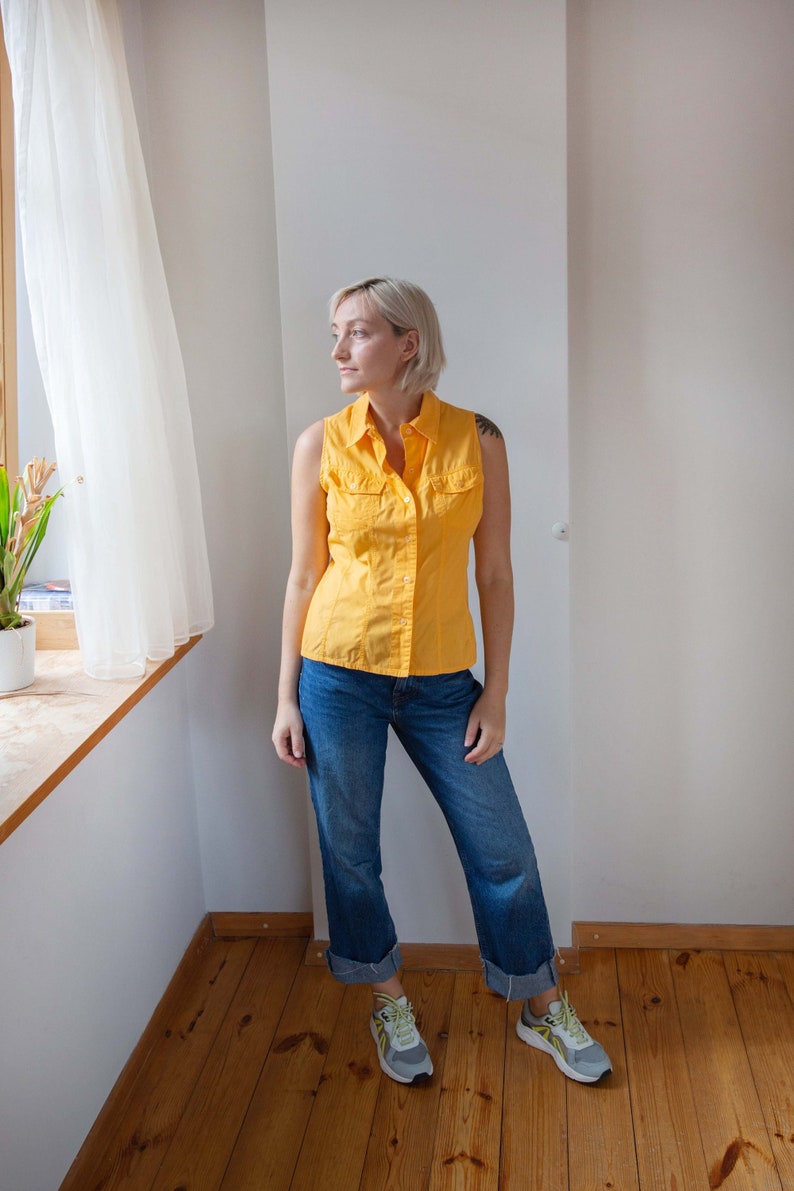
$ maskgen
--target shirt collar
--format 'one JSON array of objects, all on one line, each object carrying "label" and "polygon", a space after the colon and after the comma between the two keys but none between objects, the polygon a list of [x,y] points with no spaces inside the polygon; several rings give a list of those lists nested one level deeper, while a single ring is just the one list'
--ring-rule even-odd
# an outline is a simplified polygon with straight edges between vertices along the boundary
[{"label": "shirt collar", "polygon": [[347,446],[349,447],[360,440],[366,434],[368,427],[368,419],[369,401],[366,392],[360,395],[352,405]]},{"label": "shirt collar", "polygon": [[428,390],[423,395],[422,405],[419,414],[412,424],[425,437],[436,445],[438,438],[440,415],[440,401],[433,391]]},{"label": "shirt collar", "polygon": [[[440,401],[433,391],[429,390],[423,394],[420,412],[411,424],[421,434],[432,442],[437,444],[440,416]],[[348,447],[359,441],[367,432],[370,424],[369,415],[369,400],[367,392],[361,394],[353,404],[351,412],[349,433],[347,445]]]}]

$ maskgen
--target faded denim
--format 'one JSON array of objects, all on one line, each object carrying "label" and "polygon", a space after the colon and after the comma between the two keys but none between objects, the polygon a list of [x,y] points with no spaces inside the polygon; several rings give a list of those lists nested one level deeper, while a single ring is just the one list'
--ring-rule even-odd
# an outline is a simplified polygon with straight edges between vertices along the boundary
[{"label": "faded denim", "polygon": [[502,753],[479,765],[465,763],[464,736],[470,710],[483,689],[468,670],[434,676],[395,678],[304,659],[299,686],[310,787],[319,833],[331,944],[325,956],[332,974],[343,983],[383,982],[400,970],[401,955],[381,880],[380,820],[388,729],[390,724],[432,792],[450,828],[467,880],[487,986],[510,1000],[539,994],[557,983],[552,939],[534,848]]}]

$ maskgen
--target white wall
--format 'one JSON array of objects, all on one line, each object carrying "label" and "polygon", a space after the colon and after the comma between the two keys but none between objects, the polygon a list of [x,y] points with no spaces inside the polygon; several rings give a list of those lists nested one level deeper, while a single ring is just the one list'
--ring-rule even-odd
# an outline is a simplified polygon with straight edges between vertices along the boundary
[{"label": "white wall", "polygon": [[92,752],[2,846],[0,853],[0,952],[2,956],[0,1038],[0,1191],[51,1191],[60,1184],[160,998],[203,915],[204,907],[189,748],[187,696],[184,669],[177,668]]},{"label": "white wall", "polygon": [[572,572],[575,831],[574,914],[587,919],[790,923],[794,898],[791,705],[794,503],[791,478],[794,275],[794,127],[790,115],[794,86],[794,6],[771,0],[668,0],[662,5],[623,0],[570,3]]},{"label": "white wall", "polygon": [[[558,941],[565,942],[571,917],[779,920],[791,912],[791,876],[783,855],[792,824],[785,792],[793,756],[784,717],[793,639],[787,623],[791,494],[784,469],[791,432],[790,374],[792,132],[786,121],[792,10],[769,0],[641,5],[629,0],[570,4],[571,229],[574,801],[569,800],[567,549],[548,536],[552,521],[566,518],[565,33],[560,2],[408,5],[240,0],[225,4],[141,1],[141,61],[147,90],[155,206],[190,382],[219,617],[190,670],[207,904],[216,910],[308,907],[303,780],[278,766],[269,748],[281,592],[287,565],[287,451],[302,426],[340,403],[327,353],[325,300],[340,282],[381,269],[413,277],[428,288],[440,308],[451,364],[441,396],[488,411],[506,431],[513,469],[519,614],[510,708],[513,746],[507,750],[538,846]],[[397,856],[411,848],[420,882],[400,882],[393,906],[403,938],[473,938],[462,882],[445,830],[407,766],[391,759],[385,865],[392,888],[399,879]],[[261,535],[245,548],[228,511],[254,507]],[[252,612],[258,627],[239,631]]]},{"label": "white wall", "polygon": [[[326,7],[307,0],[268,0],[266,7],[288,430],[291,445],[303,426],[344,404],[328,354],[327,299],[338,286],[364,276],[384,272],[418,281],[439,307],[450,366],[439,387],[442,398],[487,413],[504,429],[512,464],[518,613],[506,752],[535,840],[557,937],[565,945],[570,937],[567,549],[549,534],[553,522],[567,519],[567,391],[565,131],[565,11],[558,1],[501,0],[498,5],[342,0]],[[398,932],[404,940],[474,940],[473,924],[456,855],[431,798],[397,747],[391,751],[384,819],[384,871]],[[322,898],[315,864],[314,904],[318,931],[325,929]]]},{"label": "white wall", "polygon": [[304,780],[277,761],[270,739],[275,703],[283,590],[289,563],[288,460],[286,441],[263,0],[234,0],[220,6],[212,0],[140,0],[141,55],[147,91],[135,97],[140,112],[147,103],[150,178],[161,245],[185,361],[200,471],[215,599],[216,625],[188,664],[197,799],[207,906],[214,911],[303,910],[310,905]]}]

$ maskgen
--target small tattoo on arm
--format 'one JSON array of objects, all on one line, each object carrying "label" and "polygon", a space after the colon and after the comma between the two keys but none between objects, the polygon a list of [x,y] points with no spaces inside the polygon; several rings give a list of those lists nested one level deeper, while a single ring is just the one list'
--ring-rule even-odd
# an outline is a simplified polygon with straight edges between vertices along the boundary
[{"label": "small tattoo on arm", "polygon": [[479,430],[482,435],[489,434],[499,439],[504,437],[495,423],[483,415],[479,414],[475,414],[475,420]]}]

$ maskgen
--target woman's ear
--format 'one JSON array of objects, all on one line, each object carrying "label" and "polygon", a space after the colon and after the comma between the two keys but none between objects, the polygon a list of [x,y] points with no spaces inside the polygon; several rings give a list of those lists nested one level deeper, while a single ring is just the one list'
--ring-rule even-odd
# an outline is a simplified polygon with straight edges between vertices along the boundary
[{"label": "woman's ear", "polygon": [[402,354],[402,358],[406,363],[417,354],[419,345],[419,338],[418,331],[412,329],[405,332]]}]

